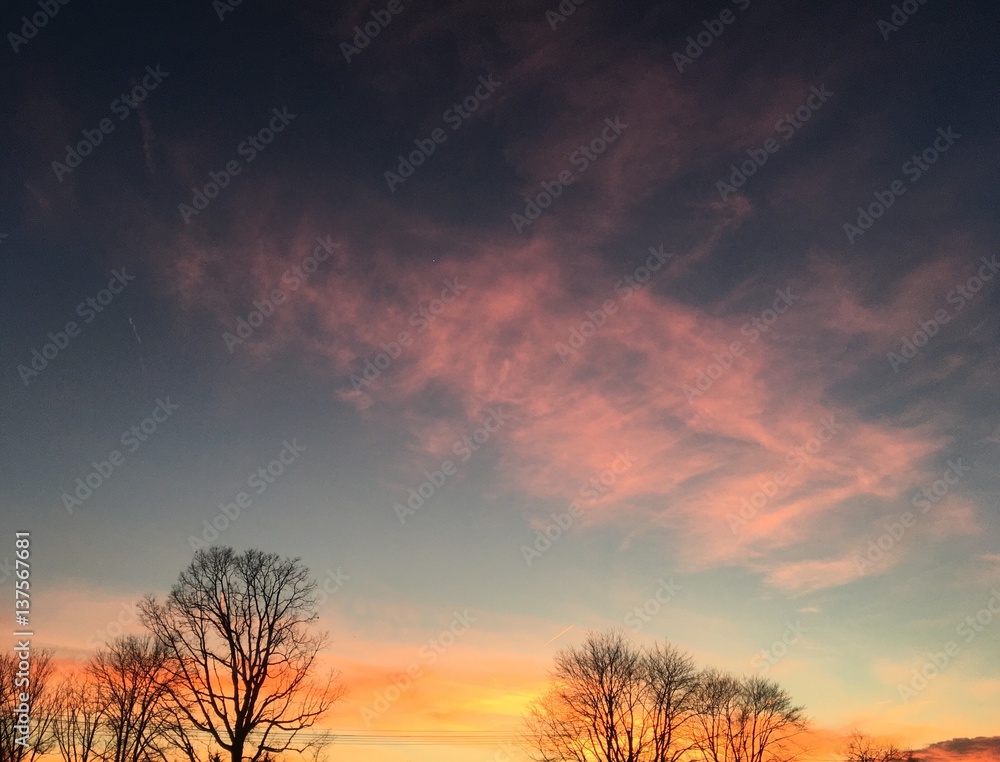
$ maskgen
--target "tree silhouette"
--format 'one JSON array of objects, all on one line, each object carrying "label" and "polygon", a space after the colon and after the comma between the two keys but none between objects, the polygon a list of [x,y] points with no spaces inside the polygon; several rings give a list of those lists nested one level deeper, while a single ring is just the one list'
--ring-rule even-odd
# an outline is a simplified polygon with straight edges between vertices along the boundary
[{"label": "tree silhouette", "polygon": [[688,730],[694,715],[699,684],[697,670],[693,659],[669,643],[662,645],[657,644],[645,654],[642,675],[646,691],[647,721],[652,737],[649,759],[655,762],[677,762],[691,749],[691,739]]},{"label": "tree silhouette", "polygon": [[590,633],[582,646],[561,651],[556,655],[552,689],[531,707],[527,716],[524,743],[532,757],[540,762],[568,761],[582,762],[676,762],[689,748],[688,729],[697,682],[697,673],[692,660],[669,644],[644,651],[629,643],[619,630],[602,634]]},{"label": "tree silhouette", "polygon": [[289,750],[302,751],[316,742],[295,744],[298,732],[311,727],[343,693],[332,673],[317,685],[312,682],[318,653],[326,645],[326,634],[311,634],[308,627],[316,621],[314,594],[316,584],[300,561],[249,549],[240,555],[230,548],[214,547],[198,551],[163,603],[150,595],[140,604],[141,620],[166,653],[167,690],[172,704],[189,726],[210,736],[229,755],[231,762],[260,762],[264,756]]},{"label": "tree silhouette", "polygon": [[845,753],[848,762],[913,762],[914,756],[912,751],[902,749],[892,744],[877,744],[869,737],[856,730],[852,734]]},{"label": "tree silhouette", "polygon": [[799,751],[794,745],[794,740],[807,726],[802,707],[794,705],[789,695],[775,682],[756,675],[740,678],[715,670],[706,670],[700,677],[699,697],[695,719],[696,728],[694,745],[706,762],[786,762],[794,758]]},{"label": "tree silhouette", "polygon": [[629,644],[619,631],[601,635],[591,634],[581,647],[560,651],[555,658],[554,688],[532,708],[528,719],[530,744],[538,753],[537,760],[559,760],[615,762],[635,759],[643,746],[640,704],[643,690],[641,681],[642,657],[640,652]]},{"label": "tree silhouette", "polygon": [[536,762],[676,762],[695,758],[710,762],[786,762],[795,756],[794,738],[807,727],[802,708],[794,705],[786,692],[776,683],[757,676],[740,678],[715,670],[698,671],[692,658],[668,643],[643,650],[631,644],[618,629],[603,634],[589,633],[583,645],[556,654],[551,689],[530,707],[525,719],[524,746]]},{"label": "tree silhouette", "polygon": [[96,689],[97,702],[102,709],[102,729],[107,737],[107,750],[102,756],[105,762],[141,762],[150,757],[165,757],[168,738],[166,733],[172,718],[168,704],[170,675],[167,669],[168,652],[163,645],[146,636],[126,635],[113,640],[95,654],[87,666],[87,671]]},{"label": "tree silhouette", "polygon": [[52,734],[59,752],[64,762],[92,762],[106,759],[110,748],[107,735],[102,732],[104,717],[104,708],[95,683],[76,674],[69,674],[56,688],[54,694],[54,718],[52,724]]},{"label": "tree silhouette", "polygon": [[[51,651],[45,650],[31,654],[30,680],[27,686],[18,686],[19,658],[15,653],[0,653],[0,704],[3,708],[0,717],[0,762],[31,762],[50,751],[55,742],[51,732],[54,713],[54,694],[52,681],[53,667]],[[27,693],[30,710],[30,728],[28,744],[22,746],[17,740],[20,734],[15,727],[17,720],[16,708],[21,704],[20,697],[21,692]]]}]

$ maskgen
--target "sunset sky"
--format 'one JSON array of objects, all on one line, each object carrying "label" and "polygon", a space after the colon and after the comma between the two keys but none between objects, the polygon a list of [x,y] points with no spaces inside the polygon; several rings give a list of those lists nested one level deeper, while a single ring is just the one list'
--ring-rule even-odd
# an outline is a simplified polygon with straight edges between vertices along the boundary
[{"label": "sunset sky", "polygon": [[[811,759],[833,760],[852,727],[915,749],[953,739],[1000,736],[1000,495],[998,129],[997,7],[930,0],[875,4],[571,2],[323,2],[51,3],[5,3],[0,247],[4,312],[2,422],[3,600],[12,601],[13,532],[31,530],[35,647],[52,647],[67,667],[118,632],[139,631],[133,603],[145,593],[165,593],[198,547],[214,543],[301,557],[325,588],[318,614],[333,643],[324,656],[350,689],[326,724],[357,741],[411,730],[480,740],[476,746],[347,744],[330,748],[332,762],[498,761],[527,704],[544,689],[555,652],[615,626],[644,644],[666,638],[706,665],[778,679],[812,718]],[[927,759],[996,759],[997,740],[937,745]]]}]

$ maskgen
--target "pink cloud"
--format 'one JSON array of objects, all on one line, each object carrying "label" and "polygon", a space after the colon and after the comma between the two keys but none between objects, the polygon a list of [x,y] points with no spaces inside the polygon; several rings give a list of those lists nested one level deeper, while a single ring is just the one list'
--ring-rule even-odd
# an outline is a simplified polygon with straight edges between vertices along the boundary
[{"label": "pink cloud", "polygon": [[[559,214],[544,214],[526,235],[442,225],[415,214],[401,214],[385,196],[367,192],[350,210],[302,210],[293,234],[268,235],[268,219],[285,211],[276,191],[230,188],[239,206],[257,210],[225,241],[206,246],[194,230],[167,252],[173,290],[184,305],[201,305],[227,331],[309,254],[316,235],[329,234],[343,245],[240,350],[249,362],[262,363],[291,347],[305,367],[336,380],[337,397],[373,421],[404,430],[415,470],[450,454],[451,444],[497,405],[512,417],[495,439],[505,484],[526,497],[568,502],[625,449],[639,459],[602,498],[586,505],[583,524],[620,524],[626,534],[640,524],[681,534],[682,562],[691,568],[727,563],[747,563],[776,585],[813,587],[850,581],[844,560],[864,536],[872,514],[929,477],[928,462],[949,440],[947,415],[936,409],[917,415],[873,419],[836,397],[833,388],[870,370],[948,289],[966,261],[957,254],[912,270],[886,297],[820,250],[808,251],[793,283],[748,278],[712,303],[692,305],[678,285],[712,264],[717,251],[754,213],[744,196],[700,204],[702,234],[652,276],[653,285],[626,293],[615,284],[648,255],[641,250],[625,254],[632,265],[610,268],[596,253],[632,224],[630,215],[680,169],[698,167],[702,156],[742,150],[772,135],[775,122],[809,92],[808,82],[787,79],[724,98],[693,100],[669,66],[639,51],[623,58],[608,44],[599,44],[585,57],[573,53],[573,36],[544,36],[548,28],[512,22],[501,34],[526,54],[504,75],[512,84],[490,101],[491,117],[503,125],[522,117],[505,93],[535,88],[572,107],[534,130],[506,130],[505,156],[529,193],[566,166],[568,154],[616,114],[630,127],[579,179],[581,191],[559,199]],[[819,526],[838,525],[825,558],[799,574],[778,556],[815,538]],[[739,532],[732,529],[730,517],[781,470],[785,479]],[[767,316],[777,290],[791,288],[798,298],[764,333],[748,331],[749,319]],[[445,283],[455,278],[467,288],[428,322],[413,321],[418,310],[433,308]],[[572,352],[560,351],[608,303],[593,335]],[[442,32],[440,19],[407,26],[411,42]],[[388,364],[382,354],[406,332],[407,343]],[[838,430],[824,442],[823,423],[834,419]],[[386,364],[370,379],[362,374],[376,361]],[[739,355],[717,363],[739,341]],[[399,96],[387,81],[382,96]]]},{"label": "pink cloud", "polygon": [[[683,532],[686,564],[751,563],[779,587],[799,578],[805,586],[849,581],[835,555],[804,576],[767,559],[812,537],[818,523],[859,510],[844,505],[861,498],[890,502],[927,477],[926,460],[947,441],[930,426],[868,420],[828,397],[829,383],[858,369],[821,367],[819,354],[840,351],[851,340],[884,341],[885,325],[877,318],[843,321],[837,316],[864,313],[859,294],[832,263],[812,259],[824,279],[814,287],[793,286],[799,301],[753,342],[740,327],[775,300],[773,288],[749,287],[711,313],[660,294],[676,277],[671,260],[655,275],[656,287],[616,292],[615,283],[630,271],[612,272],[587,250],[577,250],[570,259],[547,236],[511,243],[415,221],[410,230],[424,248],[449,240],[434,263],[396,257],[391,233],[367,242],[367,257],[346,223],[331,235],[344,245],[314,278],[301,286],[247,345],[254,362],[263,362],[286,346],[299,346],[309,365],[338,379],[339,396],[374,419],[402,425],[412,438],[414,468],[448,455],[456,438],[478,423],[490,406],[506,409],[513,420],[495,437],[509,485],[533,497],[569,501],[622,450],[639,458],[602,499],[586,506],[584,523],[645,522]],[[199,248],[176,259],[174,285],[182,299],[198,299],[231,327],[235,318],[229,307],[264,297],[315,244],[304,232],[281,245],[261,239],[240,248],[243,259],[236,272],[233,255],[220,252],[214,278],[235,283],[224,296],[204,281],[212,267]],[[728,518],[781,469],[788,480],[741,532],[733,532]],[[351,380],[405,330],[412,341],[376,379],[355,390]],[[456,278],[466,288],[419,331],[410,319],[418,309],[428,309],[447,281]],[[736,340],[743,350],[701,395],[691,396],[690,388]],[[601,326],[577,350],[558,352],[606,304]],[[434,390],[445,393],[452,409],[430,413],[412,404]],[[835,431],[826,443],[824,422],[833,420]],[[474,257],[455,258],[453,250],[474,251]],[[756,302],[749,315],[736,306]]]}]

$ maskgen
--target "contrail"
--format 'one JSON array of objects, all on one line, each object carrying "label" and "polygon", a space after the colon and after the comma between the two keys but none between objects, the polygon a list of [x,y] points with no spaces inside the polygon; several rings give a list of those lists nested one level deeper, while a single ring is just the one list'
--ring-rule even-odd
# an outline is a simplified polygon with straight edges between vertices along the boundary
[{"label": "contrail", "polygon": [[552,642],[567,632],[575,627],[575,625],[571,625],[546,642],[546,645]]},{"label": "contrail", "polygon": [[129,315],[129,322],[132,328],[134,334],[139,344],[141,345],[141,340],[138,334],[137,330],[131,317]]}]

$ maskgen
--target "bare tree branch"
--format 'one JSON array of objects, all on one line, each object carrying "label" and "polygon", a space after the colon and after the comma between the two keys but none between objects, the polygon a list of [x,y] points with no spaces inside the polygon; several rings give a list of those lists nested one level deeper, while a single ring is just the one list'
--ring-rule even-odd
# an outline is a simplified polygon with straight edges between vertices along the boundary
[{"label": "bare tree branch", "polygon": [[59,752],[64,762],[92,762],[106,759],[111,750],[107,735],[101,732],[104,719],[104,707],[98,694],[96,684],[72,673],[60,683],[55,692],[54,713],[52,732]]},{"label": "bare tree branch", "polygon": [[630,644],[620,631],[589,635],[583,646],[557,653],[552,689],[532,706],[527,717],[524,744],[538,762],[594,762],[677,762],[690,746],[688,732],[697,682],[693,661],[670,645],[643,651]]},{"label": "bare tree branch", "polygon": [[914,758],[913,751],[901,749],[893,744],[877,744],[869,737],[856,730],[852,734],[847,748],[844,752],[847,758],[847,762],[912,762]]},{"label": "bare tree branch", "polygon": [[642,650],[630,644],[619,630],[601,634],[590,633],[582,646],[557,653],[550,690],[528,710],[522,744],[536,762],[675,762],[698,759],[708,762],[790,762],[798,753],[794,738],[807,727],[802,708],[794,705],[786,692],[776,683],[757,676],[740,678],[715,670],[698,671],[692,659],[669,643]]},{"label": "bare tree branch", "polygon": [[143,762],[151,758],[165,757],[167,742],[166,732],[171,716],[167,703],[171,677],[166,668],[168,653],[163,647],[148,636],[127,635],[117,638],[98,651],[87,666],[87,673],[96,688],[98,702],[102,709],[102,726],[109,739],[109,749],[103,758],[108,762]]},{"label": "bare tree branch", "polygon": [[197,552],[190,566],[183,572],[163,603],[150,596],[140,605],[142,621],[168,655],[169,693],[174,707],[192,729],[207,734],[230,755],[231,762],[260,762],[262,755],[309,748],[313,743],[296,744],[297,733],[314,725],[343,693],[333,673],[318,683],[312,680],[318,654],[327,642],[325,634],[312,634],[308,627],[316,622],[314,594],[316,584],[298,559],[284,559],[252,549],[238,555],[230,548],[215,547]]},{"label": "bare tree branch", "polygon": [[[0,654],[0,704],[3,708],[0,718],[0,762],[33,762],[36,758],[46,754],[56,745],[51,731],[54,714],[54,686],[52,682],[53,665],[51,651],[44,650],[31,655],[30,675],[26,686],[22,686],[18,680],[19,660],[15,653]],[[17,742],[19,734],[15,728],[16,718],[15,708],[20,704],[21,692],[27,693],[30,710],[30,724],[29,741],[25,746]]]}]

